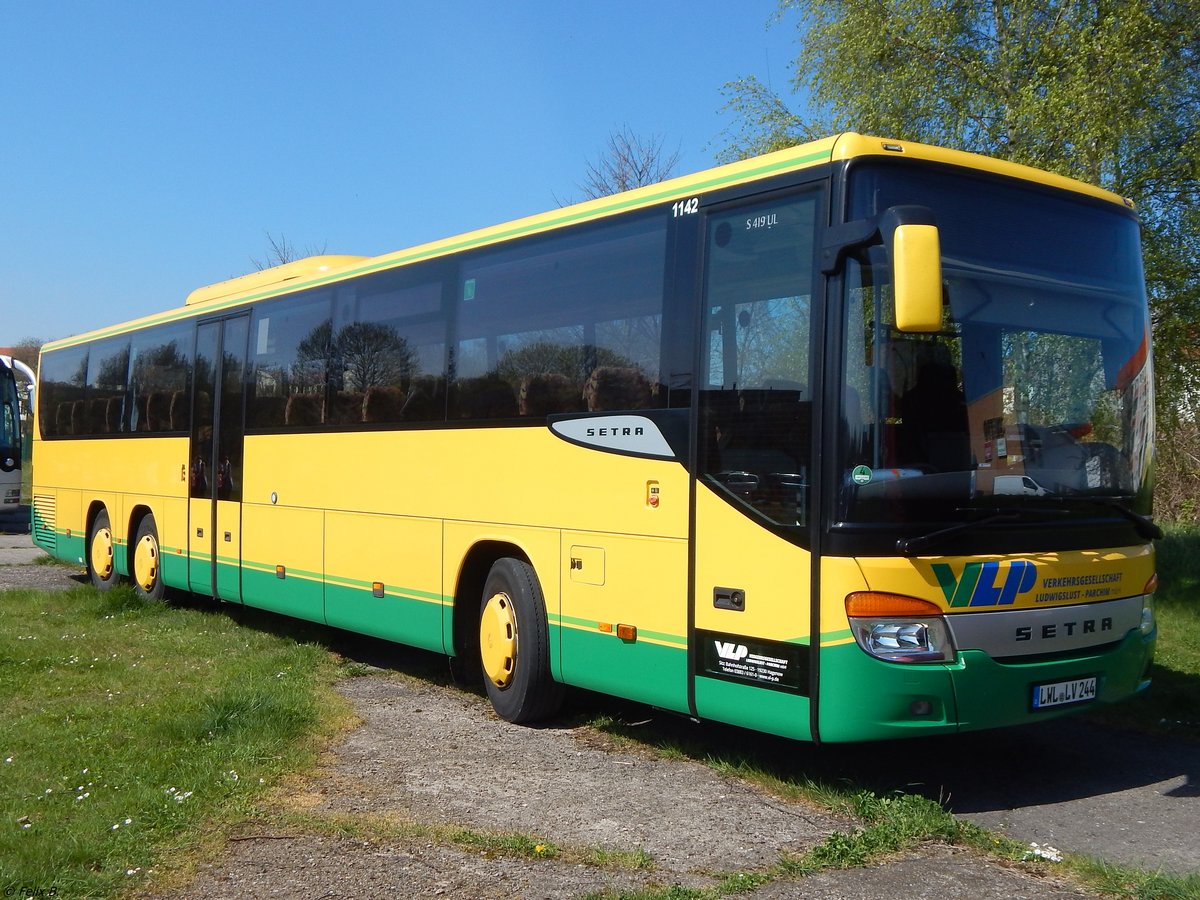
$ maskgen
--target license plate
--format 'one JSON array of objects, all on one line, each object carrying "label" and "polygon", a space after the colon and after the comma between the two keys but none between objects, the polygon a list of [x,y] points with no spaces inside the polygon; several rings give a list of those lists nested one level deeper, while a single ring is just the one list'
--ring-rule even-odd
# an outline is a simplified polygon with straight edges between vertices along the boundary
[{"label": "license plate", "polygon": [[1034,686],[1032,690],[1032,704],[1034,709],[1041,709],[1089,701],[1096,697],[1097,681],[1096,676],[1048,684]]}]

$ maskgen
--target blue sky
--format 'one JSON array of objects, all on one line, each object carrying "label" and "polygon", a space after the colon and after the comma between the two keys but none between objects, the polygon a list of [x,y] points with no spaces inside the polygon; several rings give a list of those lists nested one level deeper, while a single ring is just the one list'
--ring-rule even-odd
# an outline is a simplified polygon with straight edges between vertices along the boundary
[{"label": "blue sky", "polygon": [[711,166],[733,117],[721,112],[724,83],[751,73],[785,90],[796,50],[794,21],[768,25],[776,0],[618,0],[582,2],[315,2],[14,2],[0,16],[0,346],[29,337],[54,339],[179,305],[193,288],[252,270],[251,258],[267,256],[267,231],[301,248],[372,255],[552,208],[558,198],[576,198],[586,161],[597,157],[613,129],[660,135],[681,153],[678,175]]}]

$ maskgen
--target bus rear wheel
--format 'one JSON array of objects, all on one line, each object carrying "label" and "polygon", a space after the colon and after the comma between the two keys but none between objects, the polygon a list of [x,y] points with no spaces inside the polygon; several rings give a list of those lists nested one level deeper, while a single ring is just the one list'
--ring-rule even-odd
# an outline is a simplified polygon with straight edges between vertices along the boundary
[{"label": "bus rear wheel", "polygon": [[139,523],[134,540],[132,565],[133,583],[136,593],[143,598],[153,600],[162,600],[165,594],[165,585],[162,579],[161,568],[161,551],[153,515],[148,513]]},{"label": "bus rear wheel", "polygon": [[552,716],[562,704],[563,686],[554,680],[550,671],[548,626],[544,598],[533,567],[521,559],[503,558],[494,563],[485,582],[480,611],[479,639],[485,689],[494,708],[500,717],[512,723],[532,722]]},{"label": "bus rear wheel", "polygon": [[100,509],[93,520],[89,531],[87,543],[87,567],[91,582],[99,591],[107,591],[117,583],[118,576],[115,566],[113,537],[110,521],[106,510]]}]

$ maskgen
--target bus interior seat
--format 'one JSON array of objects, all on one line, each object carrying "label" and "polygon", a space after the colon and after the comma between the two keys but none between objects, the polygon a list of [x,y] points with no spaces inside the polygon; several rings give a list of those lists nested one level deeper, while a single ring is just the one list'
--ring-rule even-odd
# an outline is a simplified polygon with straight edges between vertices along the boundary
[{"label": "bus interior seat", "polygon": [[151,393],[147,396],[146,407],[146,416],[147,430],[153,432],[165,432],[171,430],[170,398],[163,392],[156,391]]},{"label": "bus interior seat", "polygon": [[69,401],[62,401],[57,404],[55,412],[55,422],[54,420],[55,434],[61,436],[72,435],[72,403]]},{"label": "bus interior seat", "polygon": [[107,423],[106,414],[108,399],[104,397],[94,397],[88,403],[88,434],[103,434],[110,433]]},{"label": "bus interior seat", "polygon": [[125,399],[122,395],[108,398],[105,402],[105,428],[108,433],[118,433],[124,430],[124,414]]},{"label": "bus interior seat", "polygon": [[189,399],[186,391],[178,390],[172,393],[169,407],[170,425],[170,431],[184,431],[188,430],[190,419]]},{"label": "bus interior seat", "polygon": [[85,401],[81,400],[77,400],[72,403],[71,412],[71,428],[70,433],[76,436],[81,436],[87,434],[87,430]]}]

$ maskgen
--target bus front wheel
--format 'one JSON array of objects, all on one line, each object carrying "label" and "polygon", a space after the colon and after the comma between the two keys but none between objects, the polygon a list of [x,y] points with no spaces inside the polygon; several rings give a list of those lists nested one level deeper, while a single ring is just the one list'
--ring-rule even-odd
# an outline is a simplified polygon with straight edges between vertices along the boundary
[{"label": "bus front wheel", "polygon": [[544,598],[535,572],[527,562],[511,558],[503,558],[494,563],[486,580],[481,603],[479,633],[480,653],[486,691],[495,710],[505,720],[515,723],[533,722],[553,715],[562,704],[563,686],[554,680],[550,672],[548,627]]},{"label": "bus front wheel", "polygon": [[115,567],[114,552],[114,543],[110,521],[106,510],[100,509],[92,521],[87,543],[87,567],[91,582],[99,591],[107,591],[118,581],[118,574]]},{"label": "bus front wheel", "polygon": [[133,549],[132,571],[134,588],[138,595],[146,599],[161,600],[166,592],[161,572],[161,551],[153,515],[147,514],[140,520],[136,533]]}]

